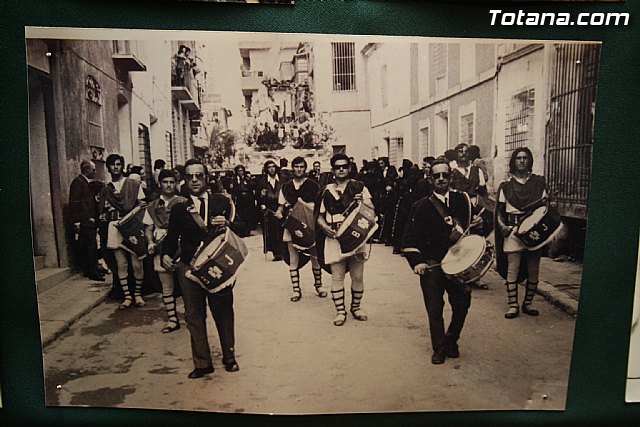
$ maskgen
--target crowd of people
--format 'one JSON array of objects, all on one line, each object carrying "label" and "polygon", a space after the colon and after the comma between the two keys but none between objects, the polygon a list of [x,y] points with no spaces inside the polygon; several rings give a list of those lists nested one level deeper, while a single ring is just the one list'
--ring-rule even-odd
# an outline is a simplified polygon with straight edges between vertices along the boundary
[{"label": "crowd of people", "polygon": [[[351,280],[349,313],[357,321],[369,320],[363,306],[365,267],[371,244],[391,245],[393,253],[405,258],[413,272],[419,277],[430,328],[434,365],[459,356],[458,342],[471,301],[471,287],[487,288],[479,279],[461,284],[443,272],[442,261],[450,249],[469,233],[487,237],[495,227],[498,270],[506,280],[508,301],[507,320],[520,314],[539,315],[531,305],[537,286],[541,249],[523,245],[513,231],[535,209],[548,203],[544,178],[532,174],[533,156],[527,148],[515,149],[510,164],[511,178],[498,187],[495,209],[489,209],[487,186],[488,174],[477,147],[460,144],[437,158],[425,157],[419,166],[406,158],[398,170],[385,157],[364,161],[360,168],[344,153],[331,157],[331,171],[322,171],[320,162],[314,162],[309,172],[305,158],[284,159],[265,162],[262,175],[253,176],[240,164],[230,173],[210,172],[204,163],[196,158],[169,170],[163,160],[156,160],[151,178],[145,180],[144,167],[126,165],[123,157],[113,153],[105,159],[110,181],[95,180],[95,163],[83,160],[80,174],[71,182],[69,210],[83,272],[91,280],[105,281],[105,272],[113,275],[112,297],[119,299],[119,311],[145,306],[144,294],[161,291],[167,321],[161,333],[170,333],[180,329],[175,297],[182,296],[185,308],[185,320],[190,333],[194,368],[188,378],[199,378],[214,371],[206,330],[207,304],[213,316],[220,340],[223,365],[228,372],[236,371],[233,300],[233,282],[212,292],[192,275],[193,261],[200,249],[228,230],[245,238],[261,227],[264,254],[287,264],[291,283],[291,303],[301,301],[300,270],[310,261],[316,297],[325,298],[329,295],[322,284],[322,268],[331,275],[330,293],[336,312],[333,324],[342,327],[347,321],[345,278],[348,272]],[[453,312],[446,332],[443,316],[445,291]],[[527,279],[524,303],[518,304],[517,283]]]}]

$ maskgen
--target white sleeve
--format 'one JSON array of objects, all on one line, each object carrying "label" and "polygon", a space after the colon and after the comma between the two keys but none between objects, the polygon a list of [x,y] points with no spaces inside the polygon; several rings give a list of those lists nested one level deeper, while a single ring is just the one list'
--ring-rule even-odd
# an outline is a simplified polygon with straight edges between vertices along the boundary
[{"label": "white sleeve", "polygon": [[143,219],[143,224],[146,225],[154,225],[154,223],[150,215],[147,210],[146,208],[145,211]]},{"label": "white sleeve", "polygon": [[287,201],[284,196],[282,189],[281,188],[278,197],[278,203],[281,205],[286,205],[287,203]]},{"label": "white sleeve", "polygon": [[137,197],[138,200],[142,200],[145,199],[145,194],[142,185],[139,185],[139,189]]},{"label": "white sleeve", "polygon": [[506,203],[506,199],[504,195],[504,193],[502,189],[501,188],[498,197],[498,202],[501,203]]}]

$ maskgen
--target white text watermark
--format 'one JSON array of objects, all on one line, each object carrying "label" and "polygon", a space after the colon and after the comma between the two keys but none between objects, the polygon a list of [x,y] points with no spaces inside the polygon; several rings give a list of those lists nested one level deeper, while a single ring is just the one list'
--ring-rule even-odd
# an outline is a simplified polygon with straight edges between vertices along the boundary
[{"label": "white text watermark", "polygon": [[491,17],[490,25],[515,26],[570,26],[574,25],[583,26],[625,26],[629,24],[630,17],[630,13],[602,12],[580,13],[575,16],[571,13],[537,12],[524,12],[522,9],[517,12],[504,12],[498,9],[489,10]]}]

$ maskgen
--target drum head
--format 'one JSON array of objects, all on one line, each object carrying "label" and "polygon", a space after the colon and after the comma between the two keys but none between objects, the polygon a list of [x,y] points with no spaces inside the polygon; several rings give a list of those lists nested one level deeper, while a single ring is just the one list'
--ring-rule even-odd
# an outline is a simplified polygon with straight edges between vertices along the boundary
[{"label": "drum head", "polygon": [[529,231],[533,227],[541,221],[546,214],[547,210],[546,206],[541,206],[532,212],[532,214],[525,218],[522,222],[518,228],[518,233],[523,234]]},{"label": "drum head", "polygon": [[226,233],[222,233],[214,238],[208,245],[201,247],[199,251],[195,255],[193,261],[193,268],[197,269],[204,264],[205,264],[208,259],[216,254],[219,250],[222,242],[226,235]]},{"label": "drum head", "polygon": [[484,252],[486,242],[483,236],[475,235],[467,235],[460,239],[455,245],[451,247],[441,263],[442,270],[446,274],[452,275],[457,274],[467,269],[471,266],[474,265]]}]

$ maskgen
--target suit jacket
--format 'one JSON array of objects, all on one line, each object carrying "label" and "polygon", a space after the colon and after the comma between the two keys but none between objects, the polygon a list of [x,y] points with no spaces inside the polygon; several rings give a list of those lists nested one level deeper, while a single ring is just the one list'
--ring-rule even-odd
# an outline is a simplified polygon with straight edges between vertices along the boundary
[{"label": "suit jacket", "polygon": [[170,211],[168,232],[163,244],[162,253],[175,259],[179,245],[181,261],[186,264],[190,263],[201,242],[208,244],[225,227],[211,226],[211,219],[216,216],[222,215],[231,223],[230,228],[238,234],[241,226],[235,219],[235,206],[229,197],[219,193],[209,194],[205,192],[204,195],[208,196],[207,226],[205,230],[201,229],[190,212],[194,207],[191,196],[185,201],[174,205]]},{"label": "suit jacket", "polygon": [[[430,196],[419,200],[414,204],[404,233],[402,246],[405,257],[412,267],[427,260],[441,261],[451,246],[455,243],[450,240],[450,235],[453,229],[453,225],[446,222],[437,210]],[[449,206],[447,207],[438,200],[434,203],[439,203],[443,208],[445,214],[450,216],[457,221],[462,228],[466,229],[470,223],[472,207],[468,196],[464,193],[453,190],[449,190]]]},{"label": "suit jacket", "polygon": [[81,175],[74,178],[70,186],[69,199],[69,215],[72,223],[80,222],[83,225],[92,225],[92,223],[88,220],[97,218],[98,204],[90,185],[86,178]]}]

